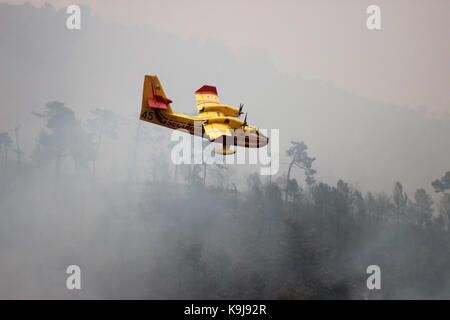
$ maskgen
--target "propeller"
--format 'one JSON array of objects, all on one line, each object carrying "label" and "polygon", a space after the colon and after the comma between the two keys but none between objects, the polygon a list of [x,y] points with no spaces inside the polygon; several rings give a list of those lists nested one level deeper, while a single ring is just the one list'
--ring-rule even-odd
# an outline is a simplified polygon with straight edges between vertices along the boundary
[{"label": "propeller", "polygon": [[239,116],[244,113],[242,111],[244,106],[242,103],[241,103],[240,103],[238,116]]},{"label": "propeller", "polygon": [[242,126],[244,127],[247,126],[247,114],[249,113],[245,113],[245,115],[244,122]]}]

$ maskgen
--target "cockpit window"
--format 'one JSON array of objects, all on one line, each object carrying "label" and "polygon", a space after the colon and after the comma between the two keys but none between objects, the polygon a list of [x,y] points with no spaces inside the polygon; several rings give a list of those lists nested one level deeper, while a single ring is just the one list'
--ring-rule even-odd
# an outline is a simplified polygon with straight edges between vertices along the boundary
[{"label": "cockpit window", "polygon": [[265,135],[260,132],[259,133],[259,129],[257,132],[260,137],[267,138]]}]

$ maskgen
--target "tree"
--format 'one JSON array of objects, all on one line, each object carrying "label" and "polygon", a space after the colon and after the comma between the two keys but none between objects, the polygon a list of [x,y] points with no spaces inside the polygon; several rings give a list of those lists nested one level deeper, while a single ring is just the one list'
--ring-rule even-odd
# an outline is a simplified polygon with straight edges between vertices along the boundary
[{"label": "tree", "polygon": [[167,160],[168,158],[166,150],[163,148],[157,148],[159,147],[155,148],[157,151],[155,155],[150,157],[149,160],[151,171],[153,178],[154,181],[165,181],[170,174],[170,169],[169,164]]},{"label": "tree", "polygon": [[351,201],[351,194],[350,189],[347,183],[346,183],[341,180],[339,180],[337,184],[336,188],[333,188],[334,202],[335,220],[336,234],[336,241],[340,240],[342,220],[346,220],[349,217]]},{"label": "tree", "polygon": [[231,177],[233,172],[230,169],[231,167],[224,164],[217,163],[212,166],[209,167],[209,169],[212,169],[212,173],[218,186],[221,188],[228,189],[230,177]]},{"label": "tree", "polygon": [[[290,202],[291,202],[293,207],[295,207],[296,202],[299,198],[301,195],[302,190],[298,183],[296,179],[295,178],[287,181],[288,183],[287,190],[289,191],[287,192],[291,198]],[[289,197],[285,200],[289,201]]]},{"label": "tree", "polygon": [[404,211],[408,200],[408,198],[407,194],[403,192],[403,187],[401,183],[397,181],[394,188],[393,197],[395,207],[396,211],[397,223],[397,227],[399,226],[400,222],[401,216],[404,215]]},{"label": "tree", "polygon": [[366,197],[367,210],[370,219],[376,221],[377,223],[388,219],[391,215],[394,210],[394,205],[393,205],[390,197],[383,193],[377,194],[375,196],[369,191]]},{"label": "tree", "polygon": [[[263,199],[264,203],[264,209],[263,207],[264,215],[264,219],[268,221],[266,221],[268,227],[267,233],[272,240],[274,239],[274,232],[279,228],[282,216],[282,193],[280,188],[276,183],[269,182],[268,184],[264,185],[263,189],[264,195]],[[273,225],[276,228],[272,228]]]},{"label": "tree", "polygon": [[450,193],[445,192],[450,189],[450,171],[448,171],[441,179],[437,179],[435,180],[431,183],[434,188],[436,193],[443,193],[441,200],[440,198],[439,206],[439,210],[441,214],[446,216],[447,218],[448,230],[450,233]]},{"label": "tree", "polygon": [[111,111],[106,109],[96,108],[95,110],[91,110],[91,113],[96,117],[88,120],[88,127],[93,135],[96,136],[95,152],[95,156],[93,161],[92,178],[95,181],[96,167],[96,163],[104,132],[110,137],[117,140],[118,134],[119,122],[123,119],[121,116]]},{"label": "tree", "polygon": [[308,156],[307,149],[308,148],[304,142],[299,142],[291,141],[292,146],[286,151],[287,156],[292,158],[288,168],[286,187],[285,200],[287,203],[290,183],[290,176],[293,165],[303,170],[306,177],[305,181],[309,187],[314,184],[315,180],[314,176],[317,170],[312,169],[312,164],[315,159]]},{"label": "tree", "polygon": [[[139,113],[134,116],[133,120],[125,118],[118,116],[121,121],[116,123],[117,127],[113,132],[112,138],[117,137],[117,133],[118,125],[120,122],[125,122],[135,127],[135,133],[132,137],[134,144],[133,151],[131,155],[131,160],[129,164],[129,179],[137,182],[140,176],[138,173],[139,171],[137,167],[138,165],[138,154],[140,150],[142,143],[154,145],[156,141],[161,141],[162,138],[158,127],[142,125],[143,123],[139,118]],[[163,155],[167,160],[167,145],[165,144],[158,143],[156,144],[162,148],[152,148],[152,150],[155,150],[157,157],[161,158],[163,153]],[[165,167],[163,168],[164,174],[168,175],[170,170],[170,166],[164,161],[160,161],[161,163],[164,162]]]},{"label": "tree", "polygon": [[450,193],[444,193],[442,197],[439,202],[439,210],[441,214],[447,217],[447,229],[450,233]]},{"label": "tree", "polygon": [[257,196],[258,199],[262,198],[263,194],[262,189],[262,182],[260,178],[259,174],[255,173],[251,173],[247,178],[247,184],[252,194]]},{"label": "tree", "polygon": [[19,145],[19,133],[20,125],[16,125],[14,130],[15,132],[15,142],[16,146],[14,150],[12,150],[16,153],[17,159],[17,164],[19,164],[20,166],[21,160],[22,154],[23,154],[22,150]]},{"label": "tree", "polygon": [[65,158],[70,157],[74,160],[75,168],[78,173],[78,168],[87,168],[89,161],[95,160],[94,145],[90,135],[83,129],[79,120],[75,118],[74,112],[62,103],[57,101],[46,103],[46,110],[41,113],[33,112],[34,115],[47,120],[46,127],[40,134],[33,157],[39,164],[47,164],[53,161],[55,162],[57,176],[59,175],[61,165]]},{"label": "tree", "polygon": [[356,221],[360,221],[366,218],[367,208],[367,206],[362,195],[360,191],[356,190],[352,191],[351,210],[353,217]]},{"label": "tree", "polygon": [[443,192],[447,191],[445,190],[450,190],[450,171],[448,171],[441,179],[437,179],[435,180],[431,183],[434,188],[436,193]]},{"label": "tree", "polygon": [[328,214],[329,210],[333,205],[329,202],[332,201],[332,191],[331,187],[327,184],[320,182],[313,186],[312,191],[312,195],[316,209],[319,213],[319,232],[321,236],[323,231],[324,225],[324,218],[325,214]]},{"label": "tree", "polygon": [[[203,160],[202,163],[203,161],[203,185],[206,185],[206,181],[208,165],[206,161],[203,158],[203,151],[210,143],[210,142],[202,138],[202,146],[201,150],[195,150],[193,151],[195,152],[199,152],[201,151],[201,156]],[[225,167],[224,164],[223,167]],[[195,140],[195,137],[194,138]]]},{"label": "tree", "polygon": [[413,205],[415,210],[416,215],[415,219],[415,223],[420,226],[427,226],[431,225],[431,222],[433,210],[432,206],[433,202],[431,197],[424,189],[420,188],[415,192],[414,197],[414,201]]},{"label": "tree", "polygon": [[179,165],[181,169],[181,173],[186,182],[190,185],[201,185],[203,180],[200,174],[201,172],[201,166],[198,164],[181,164],[183,165]]},{"label": "tree", "polygon": [[7,132],[2,132],[4,133],[0,133],[0,153],[3,153],[4,157],[4,166],[6,169],[7,165],[8,152],[10,148],[13,141]]}]

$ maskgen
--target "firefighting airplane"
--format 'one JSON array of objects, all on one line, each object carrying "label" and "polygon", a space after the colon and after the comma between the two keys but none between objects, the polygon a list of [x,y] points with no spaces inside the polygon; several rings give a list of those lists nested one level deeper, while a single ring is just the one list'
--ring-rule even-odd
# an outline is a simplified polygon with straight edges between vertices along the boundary
[{"label": "firefighting airplane", "polygon": [[257,148],[262,147],[268,144],[269,138],[260,133],[258,127],[247,125],[247,113],[243,122],[239,118],[242,113],[243,105],[238,108],[232,106],[220,104],[216,88],[212,86],[205,85],[196,91],[195,95],[197,102],[198,116],[189,116],[172,112],[171,106],[172,100],[167,98],[159,81],[157,76],[150,75],[146,75],[144,81],[142,106],[140,115],[140,119],[173,129],[182,129],[187,130],[190,134],[204,137],[206,135],[210,142],[222,142],[222,148],[214,151],[221,155],[235,154],[235,150],[230,149],[230,145],[240,146],[250,148]]}]

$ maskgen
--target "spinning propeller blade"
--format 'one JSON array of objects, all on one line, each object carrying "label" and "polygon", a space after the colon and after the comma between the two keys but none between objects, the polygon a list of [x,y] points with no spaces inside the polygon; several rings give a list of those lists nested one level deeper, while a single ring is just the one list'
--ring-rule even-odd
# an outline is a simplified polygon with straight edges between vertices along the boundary
[{"label": "spinning propeller blade", "polygon": [[238,116],[239,116],[244,113],[242,111],[244,106],[242,103],[241,103],[240,103]]}]

